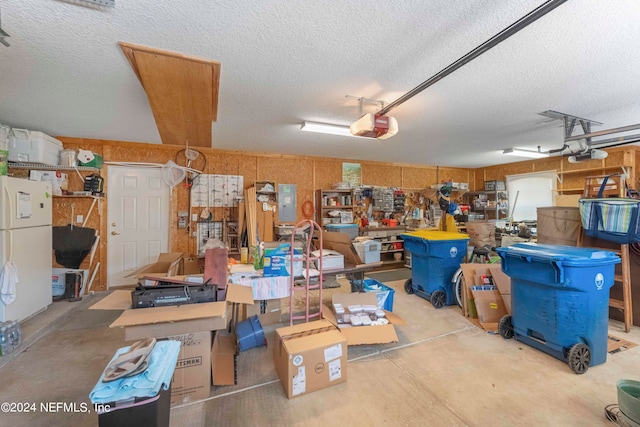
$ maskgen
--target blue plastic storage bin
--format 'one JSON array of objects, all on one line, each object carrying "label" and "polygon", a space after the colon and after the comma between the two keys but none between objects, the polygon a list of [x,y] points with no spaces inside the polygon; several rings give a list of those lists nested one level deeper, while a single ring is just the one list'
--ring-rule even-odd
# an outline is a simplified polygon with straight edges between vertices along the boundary
[{"label": "blue plastic storage bin", "polygon": [[411,233],[407,233],[400,235],[404,241],[405,249],[411,253],[411,267],[412,271],[411,278],[405,284],[405,290],[409,293],[414,293],[431,301],[435,308],[439,308],[445,305],[453,305],[457,303],[455,297],[452,280],[453,276],[458,269],[466,254],[469,236],[465,234],[441,231],[418,231]]},{"label": "blue plastic storage bin", "polygon": [[258,346],[266,345],[266,340],[264,334],[263,329],[257,316],[255,315],[237,324],[236,332],[240,351],[244,351]]},{"label": "blue plastic storage bin", "polygon": [[363,282],[363,288],[365,292],[375,292],[377,298],[378,304],[378,308],[392,312],[393,310],[393,305],[395,290],[374,279],[366,278]]},{"label": "blue plastic storage bin", "polygon": [[588,248],[530,243],[521,243],[496,249],[502,260],[502,270],[511,277],[511,297],[512,309],[511,320],[513,335],[516,339],[568,363],[575,373],[584,373],[588,367],[604,363],[607,355],[609,291],[613,285],[615,264],[620,263],[620,258],[613,252]]}]

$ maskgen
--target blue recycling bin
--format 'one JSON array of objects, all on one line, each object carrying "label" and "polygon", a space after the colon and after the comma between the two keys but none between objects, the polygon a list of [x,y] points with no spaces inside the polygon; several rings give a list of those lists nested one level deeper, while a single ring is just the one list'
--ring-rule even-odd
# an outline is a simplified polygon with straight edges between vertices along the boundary
[{"label": "blue recycling bin", "polygon": [[496,248],[502,263],[502,271],[511,277],[511,293],[512,313],[500,322],[500,334],[505,338],[513,337],[518,340],[568,363],[571,369],[578,374],[585,373],[588,367],[604,363],[607,357],[609,290],[613,286],[615,266],[621,259],[613,252],[598,249],[529,243],[520,243],[508,247]]},{"label": "blue recycling bin", "polygon": [[457,304],[452,279],[466,255],[469,236],[461,233],[440,231],[421,230],[415,232],[401,234],[405,249],[411,253],[411,278],[405,282],[405,291],[410,294],[414,293],[430,301],[436,309],[444,306]]}]

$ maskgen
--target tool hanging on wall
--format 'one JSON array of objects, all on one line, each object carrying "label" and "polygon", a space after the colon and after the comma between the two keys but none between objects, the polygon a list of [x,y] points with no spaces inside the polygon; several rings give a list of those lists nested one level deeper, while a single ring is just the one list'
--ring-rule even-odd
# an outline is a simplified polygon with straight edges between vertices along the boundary
[{"label": "tool hanging on wall", "polygon": [[[183,165],[190,169],[193,169],[197,171],[204,171],[207,164],[206,156],[199,151],[188,147],[188,141],[185,149],[180,150],[176,153],[175,162],[179,165]],[[194,180],[203,172],[190,172],[186,178],[185,183],[185,187],[191,187]]]}]

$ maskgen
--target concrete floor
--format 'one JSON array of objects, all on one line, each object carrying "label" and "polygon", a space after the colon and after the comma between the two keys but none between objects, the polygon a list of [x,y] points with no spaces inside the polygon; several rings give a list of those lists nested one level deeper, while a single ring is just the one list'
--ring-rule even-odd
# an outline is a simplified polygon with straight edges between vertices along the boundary
[{"label": "concrete floor", "polygon": [[[616,380],[623,378],[640,380],[640,346],[609,355],[605,364],[592,367],[583,375],[574,374],[567,364],[521,343],[487,333],[466,320],[456,306],[435,310],[427,300],[403,292],[403,280],[385,283],[396,289],[394,311],[409,323],[397,328],[399,343],[349,347],[348,382],[290,400],[286,398],[274,368],[271,353],[272,346],[255,348],[241,353],[238,359],[239,385],[213,388],[209,399],[171,408],[171,426],[324,426],[328,425],[371,426],[385,425],[402,426],[586,426],[611,425],[604,416],[604,406],[617,403]],[[57,302],[24,324],[25,340],[19,353],[0,358],[0,402],[36,403],[37,411],[29,413],[4,413],[0,415],[0,426],[98,426],[98,414],[83,411],[81,404],[91,407],[88,395],[116,350],[125,345],[123,330],[107,327],[121,312],[88,310],[103,294],[95,294],[77,302]],[[640,328],[634,327],[630,333],[623,333],[621,322],[610,321],[610,334],[640,345]],[[77,411],[45,412],[40,410],[40,402],[76,403]],[[330,298],[330,292],[345,292],[349,288],[344,282],[342,288],[325,290],[324,299]],[[265,335],[272,343],[274,326],[265,326]]]}]

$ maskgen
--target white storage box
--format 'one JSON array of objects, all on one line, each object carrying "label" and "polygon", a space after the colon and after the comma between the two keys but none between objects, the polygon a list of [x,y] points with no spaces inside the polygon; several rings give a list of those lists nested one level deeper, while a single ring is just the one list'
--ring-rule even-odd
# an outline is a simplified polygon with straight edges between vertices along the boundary
[{"label": "white storage box", "polygon": [[374,240],[367,240],[369,241],[355,242],[353,244],[354,248],[355,246],[356,251],[362,262],[366,264],[379,262],[380,260],[381,242]]},{"label": "white storage box", "polygon": [[52,195],[62,195],[67,194],[68,188],[68,174],[57,171],[50,171],[30,170],[29,180],[35,181],[50,182],[52,186]]},{"label": "white storage box", "polygon": [[9,153],[8,160],[12,162],[29,163],[38,163],[50,165],[59,165],[60,153],[63,148],[62,142],[52,137],[41,132],[12,128],[9,137]]},{"label": "white storage box", "polygon": [[[336,251],[326,249],[322,249],[322,266],[323,270],[338,269],[344,269],[344,255]],[[320,249],[312,252],[314,257],[319,257],[320,253]],[[316,263],[319,268],[319,261],[316,261]]]}]

